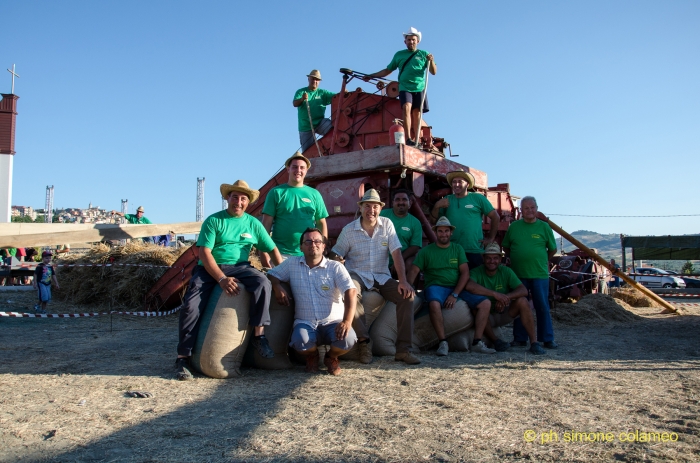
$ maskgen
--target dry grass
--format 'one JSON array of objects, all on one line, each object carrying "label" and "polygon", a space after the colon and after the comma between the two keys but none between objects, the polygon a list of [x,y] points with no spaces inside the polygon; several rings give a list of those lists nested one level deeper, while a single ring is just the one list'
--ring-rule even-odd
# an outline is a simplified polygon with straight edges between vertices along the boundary
[{"label": "dry grass", "polygon": [[634,288],[630,287],[626,287],[622,288],[611,288],[610,295],[616,299],[623,301],[633,307],[656,307],[661,308],[661,306],[655,301]]},{"label": "dry grass", "polygon": [[[146,293],[167,269],[155,267],[141,267],[111,266],[109,267],[58,267],[57,274],[61,288],[54,291],[54,298],[74,305],[79,304],[101,309],[116,308],[140,308],[143,303],[143,298]],[[112,247],[102,244],[95,245],[85,254],[69,254],[56,262],[60,264],[142,264],[160,266],[171,266],[185,249],[158,246],[135,241],[122,246]]]}]

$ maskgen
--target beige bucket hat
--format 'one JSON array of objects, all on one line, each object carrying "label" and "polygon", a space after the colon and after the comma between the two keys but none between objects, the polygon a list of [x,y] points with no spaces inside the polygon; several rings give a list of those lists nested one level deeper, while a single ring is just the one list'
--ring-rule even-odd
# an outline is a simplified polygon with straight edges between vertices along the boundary
[{"label": "beige bucket hat", "polygon": [[453,178],[463,178],[467,181],[469,190],[473,188],[475,183],[475,178],[471,173],[462,171],[453,171],[446,174],[447,183],[451,185]]},{"label": "beige bucket hat", "polygon": [[251,204],[255,202],[258,198],[261,193],[257,190],[251,189],[247,183],[243,180],[238,180],[232,184],[221,184],[220,189],[221,194],[224,199],[228,197],[230,193],[235,191],[240,192],[248,196],[249,200]]},{"label": "beige bucket hat", "polygon": [[379,203],[383,208],[385,205],[385,203],[381,201],[380,197],[378,193],[375,189],[371,189],[366,191],[361,200],[357,203],[359,207],[365,202],[372,202]]},{"label": "beige bucket hat", "polygon": [[484,250],[483,254],[496,254],[501,256],[505,255],[504,254],[500,247],[497,243],[493,242],[487,245]]},{"label": "beige bucket hat", "polygon": [[308,170],[311,166],[311,163],[309,159],[304,156],[301,152],[297,151],[296,153],[285,161],[285,167],[287,167],[288,168],[292,161],[296,159],[300,159],[304,161],[305,161]]},{"label": "beige bucket hat", "polygon": [[450,221],[444,216],[441,216],[437,221],[435,225],[432,226],[432,229],[435,231],[437,227],[448,227],[452,229],[453,231],[457,228],[456,227],[451,225]]},{"label": "beige bucket hat", "polygon": [[144,206],[140,206],[137,208],[137,212],[145,212],[144,208],[142,207]]},{"label": "beige bucket hat", "polygon": [[314,68],[307,76],[307,77],[311,77],[320,80],[318,81],[322,80],[320,71],[315,69]]}]

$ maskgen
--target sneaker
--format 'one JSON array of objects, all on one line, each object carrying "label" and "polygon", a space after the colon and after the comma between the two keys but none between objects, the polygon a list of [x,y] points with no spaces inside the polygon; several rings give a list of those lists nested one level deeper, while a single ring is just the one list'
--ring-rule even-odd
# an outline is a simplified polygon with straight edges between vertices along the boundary
[{"label": "sneaker", "polygon": [[317,352],[314,353],[306,357],[306,366],[305,371],[309,373],[319,373],[319,357]]},{"label": "sneaker", "polygon": [[479,341],[478,344],[474,345],[471,346],[471,351],[477,353],[488,354],[492,354],[497,353],[495,349],[488,348],[483,342],[484,341]]},{"label": "sneaker", "polygon": [[40,305],[36,305],[34,308],[36,314],[46,314],[46,311],[42,310]]},{"label": "sneaker", "polygon": [[515,340],[510,343],[511,348],[512,347],[527,347],[527,341],[517,341]]},{"label": "sneaker", "polygon": [[412,365],[416,365],[421,363],[420,359],[411,353],[409,352],[404,352],[400,353],[396,353],[395,357],[395,361],[401,361],[407,364]]},{"label": "sneaker", "polygon": [[274,352],[271,348],[267,339],[263,336],[257,337],[252,338],[252,345],[257,351],[260,356],[264,358],[274,358]]},{"label": "sneaker", "polygon": [[546,351],[541,347],[540,343],[532,343],[530,347],[529,352],[534,355],[542,355],[546,354]]},{"label": "sneaker", "polygon": [[447,356],[449,351],[449,349],[447,341],[441,341],[439,344],[437,351],[437,356]]},{"label": "sneaker", "polygon": [[339,361],[337,357],[336,358],[330,357],[327,353],[324,358],[324,364],[327,368],[328,373],[332,375],[338,375],[342,372],[339,366]]},{"label": "sneaker", "polygon": [[359,357],[359,361],[364,364],[369,364],[373,361],[372,346],[372,342],[369,338],[366,342],[358,343]]},{"label": "sneaker", "polygon": [[504,352],[510,349],[511,345],[511,344],[507,342],[500,339],[496,339],[493,344],[494,344],[494,347],[497,352]]},{"label": "sneaker", "polygon": [[416,141],[409,139],[406,141],[406,145],[409,146],[416,146]]},{"label": "sneaker", "polygon": [[557,343],[553,341],[543,342],[544,347],[548,349],[555,349],[559,347]]},{"label": "sneaker", "polygon": [[181,381],[190,380],[195,378],[189,369],[189,358],[177,358],[175,363],[176,367],[176,378]]}]

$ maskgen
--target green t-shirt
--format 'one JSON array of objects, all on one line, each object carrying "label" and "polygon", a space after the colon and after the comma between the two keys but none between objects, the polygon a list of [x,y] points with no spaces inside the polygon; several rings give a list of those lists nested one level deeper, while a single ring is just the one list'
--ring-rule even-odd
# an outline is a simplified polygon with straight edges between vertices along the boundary
[{"label": "green t-shirt", "polygon": [[[391,208],[389,209],[385,209],[380,212],[380,216],[389,218],[393,224],[402,247],[400,251],[404,252],[409,246],[416,246],[420,248],[422,245],[422,227],[420,221],[414,216],[409,213],[405,216],[401,218],[397,217]],[[392,260],[390,257],[390,267],[392,264]]]},{"label": "green t-shirt", "polygon": [[494,208],[485,196],[477,193],[469,193],[463,198],[458,198],[453,195],[448,195],[449,205],[447,209],[442,208],[438,211],[440,216],[446,216],[452,225],[456,227],[452,235],[451,241],[458,243],[464,248],[466,253],[483,253],[482,246],[480,242],[483,238],[482,217],[488,215]]},{"label": "green t-shirt", "polygon": [[510,248],[511,269],[521,278],[534,279],[549,279],[548,251],[556,251],[557,247],[553,232],[549,224],[538,219],[533,223],[528,223],[521,219],[512,223],[507,231],[502,243],[503,248]]},{"label": "green t-shirt", "polygon": [[[509,293],[522,284],[514,272],[510,268],[500,264],[494,276],[487,275],[484,265],[481,265],[471,270],[470,275],[471,280],[487,289],[500,293],[505,294]],[[489,298],[494,305],[497,301],[490,296]]]},{"label": "green t-shirt", "polygon": [[152,222],[144,216],[143,216],[139,219],[136,215],[132,214],[124,214],[124,219],[131,224],[151,224]]},{"label": "green t-shirt", "polygon": [[414,260],[413,264],[423,272],[426,288],[433,285],[452,287],[456,286],[460,275],[459,266],[468,262],[467,261],[464,250],[459,244],[454,243],[450,243],[447,248],[440,248],[435,242],[419,250]]},{"label": "green t-shirt", "polygon": [[[318,88],[314,91],[310,91],[308,87],[303,87],[295,92],[294,101],[302,97],[304,93],[308,93],[308,101],[314,128],[324,119],[326,106],[331,104],[332,97],[336,94],[328,90]],[[306,103],[302,103],[298,108],[298,132],[307,132],[312,130],[309,124],[309,118]]]},{"label": "green t-shirt", "polygon": [[[400,73],[399,78],[399,91],[420,92],[425,89],[425,70],[428,65],[427,57],[429,52],[422,50],[418,50],[416,54]],[[405,62],[414,52],[405,49],[396,53],[387,67],[388,70],[392,71],[397,69],[401,70]]]},{"label": "green t-shirt", "polygon": [[[208,217],[204,222],[201,228],[197,246],[209,248],[217,264],[233,265],[243,262],[248,261],[251,248],[253,246],[262,251],[267,252],[272,251],[275,247],[274,243],[260,221],[245,212],[240,218],[232,217],[225,209]],[[201,259],[198,265],[202,265]]]},{"label": "green t-shirt", "polygon": [[320,193],[315,189],[308,186],[295,187],[285,184],[274,188],[267,194],[262,213],[274,217],[272,233],[272,238],[281,253],[300,256],[304,254],[300,250],[299,241],[302,233],[309,227],[316,227],[316,222],[329,216]]}]

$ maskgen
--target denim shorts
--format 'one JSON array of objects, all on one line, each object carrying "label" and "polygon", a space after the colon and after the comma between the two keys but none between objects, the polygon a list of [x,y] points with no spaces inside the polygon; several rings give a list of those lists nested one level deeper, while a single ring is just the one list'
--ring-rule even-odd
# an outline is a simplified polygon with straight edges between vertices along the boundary
[{"label": "denim shorts", "polygon": [[[436,285],[432,285],[424,289],[424,297],[427,302],[434,301],[438,301],[442,307],[445,301],[452,293],[454,288]],[[488,299],[487,297],[473,294],[463,290],[459,295],[459,299],[464,300],[471,309],[475,309],[481,302]]]}]

